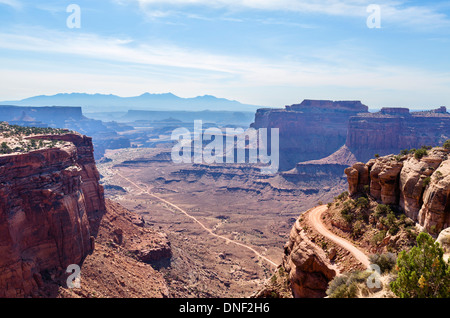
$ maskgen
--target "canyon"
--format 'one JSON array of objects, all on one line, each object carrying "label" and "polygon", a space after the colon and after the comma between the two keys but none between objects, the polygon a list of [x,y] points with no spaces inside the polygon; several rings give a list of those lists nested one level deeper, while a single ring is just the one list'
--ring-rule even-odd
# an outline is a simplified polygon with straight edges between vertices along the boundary
[{"label": "canyon", "polygon": [[369,112],[368,107],[358,101],[343,101],[305,100],[301,103],[288,106],[283,109],[258,109],[252,128],[278,128],[280,132],[280,168],[292,175],[308,176],[308,171],[320,172],[318,174],[329,175],[333,178],[342,174],[343,169],[356,162],[370,160],[376,153],[381,156],[399,152],[404,149],[419,148],[424,145],[431,146],[441,145],[444,141],[450,138],[450,115],[445,107],[440,107],[434,110],[412,112],[407,108],[383,108],[377,112]]},{"label": "canyon", "polygon": [[0,296],[5,297],[26,296],[42,284],[43,276],[51,275],[52,270],[62,272],[71,264],[80,264],[94,248],[94,233],[92,225],[105,211],[103,188],[98,185],[99,176],[93,156],[93,146],[90,138],[77,134],[68,134],[61,136],[34,136],[34,138],[50,139],[57,138],[64,143],[58,147],[33,151],[23,154],[1,155],[0,160],[0,179],[2,185],[0,191],[0,224],[1,231]]},{"label": "canyon", "polygon": [[298,162],[324,158],[338,150],[345,143],[347,136],[348,122],[351,116],[356,116],[359,112],[367,113],[369,108],[358,101],[336,101],[304,100],[302,103],[284,107],[286,109],[258,109],[255,115],[255,122],[250,126],[256,129],[263,128],[279,128],[280,150],[280,170],[289,170],[295,167]]},{"label": "canyon", "polygon": [[448,158],[449,150],[440,147],[429,150],[426,155],[420,158],[412,154],[407,154],[400,156],[391,155],[369,160],[366,164],[357,163],[345,170],[348,178],[350,196],[364,191],[368,192],[374,199],[386,204],[399,206],[406,215],[430,233],[437,235],[444,229],[450,226],[450,162]]},{"label": "canyon", "polygon": [[[170,245],[163,233],[145,229],[143,220],[125,209],[105,199],[103,187],[99,183],[100,177],[94,160],[92,139],[81,134],[68,132],[42,135],[38,134],[18,135],[16,131],[2,124],[2,142],[6,144],[20,138],[38,141],[58,141],[36,149],[22,153],[0,154],[0,297],[73,297],[82,296],[87,297],[90,292],[96,293],[103,292],[102,297],[121,296],[117,292],[122,290],[122,297],[144,295],[151,297],[167,297],[167,289],[163,277],[146,264],[171,257]],[[66,285],[67,274],[66,269],[72,264],[83,266],[83,289],[74,294]],[[148,280],[140,290],[132,293],[113,277],[120,272],[131,273],[142,278],[135,280],[136,286],[144,278]],[[106,290],[102,290],[101,279],[108,281]],[[117,266],[112,259],[123,259]],[[110,270],[112,277],[105,276]],[[120,254],[120,248],[126,251]],[[124,279],[128,283],[133,279]]]},{"label": "canyon", "polygon": [[[273,277],[274,270],[285,282],[284,297],[325,297],[328,283],[339,273],[362,268],[349,252],[308,229],[312,222],[308,216],[318,204],[331,202],[347,187],[350,198],[367,192],[376,203],[397,206],[420,227],[436,236],[450,225],[449,213],[448,150],[441,147],[429,149],[425,156],[416,159],[414,151],[395,155],[405,148],[418,148],[424,145],[441,145],[450,135],[450,116],[444,107],[424,112],[412,112],[404,108],[385,108],[369,114],[368,107],[358,101],[305,101],[281,109],[261,109],[256,112],[253,128],[280,128],[280,173],[264,176],[256,164],[176,163],[171,161],[170,132],[186,123],[173,118],[156,122],[149,120],[120,123],[86,119],[79,109],[71,109],[71,121],[82,123],[111,127],[119,140],[126,140],[125,144],[114,146],[95,144],[93,138],[67,130],[19,137],[4,131],[0,141],[12,144],[0,157],[0,256],[0,297],[248,297]],[[81,264],[84,280],[83,287],[77,291],[65,287],[66,267],[72,264]],[[13,123],[39,123],[41,118],[12,107],[15,113]],[[259,292],[258,297],[267,297],[279,292],[270,288]],[[15,149],[32,142],[34,146],[25,151]],[[330,224],[335,221],[325,212],[323,216]],[[65,119],[57,124],[69,128]],[[63,111],[54,120],[67,116]],[[100,149],[100,159],[95,154],[94,149]]]}]

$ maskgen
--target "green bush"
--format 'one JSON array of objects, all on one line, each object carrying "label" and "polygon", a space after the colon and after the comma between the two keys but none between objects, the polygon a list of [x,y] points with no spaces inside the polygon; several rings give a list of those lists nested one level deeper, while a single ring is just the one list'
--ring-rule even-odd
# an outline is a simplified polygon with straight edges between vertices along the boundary
[{"label": "green bush", "polygon": [[377,244],[381,243],[384,238],[386,237],[386,233],[388,233],[384,230],[381,230],[381,231],[374,235],[371,240],[373,244],[377,245]]},{"label": "green bush", "polygon": [[348,207],[344,207],[341,211],[341,215],[344,220],[348,223],[351,224],[353,222],[354,218],[354,214],[350,208]]},{"label": "green bush", "polygon": [[375,216],[378,217],[386,215],[393,212],[390,207],[390,206],[382,204],[378,204],[375,210]]},{"label": "green bush", "polygon": [[444,148],[446,149],[450,149],[450,139],[449,139],[445,141],[443,145]]},{"label": "green bush", "polygon": [[353,228],[352,233],[353,238],[356,238],[362,235],[364,231],[365,227],[363,223],[359,220],[353,224]]},{"label": "green bush", "polygon": [[356,271],[358,272],[348,273],[340,276],[336,276],[330,283],[326,293],[330,298],[356,298],[358,293],[358,284],[364,283],[368,280],[366,279],[372,274],[368,271]]},{"label": "green bush", "polygon": [[435,177],[438,181],[443,179],[444,177],[441,171],[436,171],[434,174]]},{"label": "green bush", "polygon": [[365,194],[369,194],[370,192],[370,186],[368,185],[364,185],[363,190],[363,191]]},{"label": "green bush", "polygon": [[422,148],[415,150],[414,155],[415,158],[419,160],[420,159],[425,156],[428,155],[427,149],[423,148]]},{"label": "green bush", "polygon": [[345,191],[343,192],[336,197],[338,200],[342,200],[347,198],[349,194],[348,191]]},{"label": "green bush", "polygon": [[450,262],[445,262],[443,258],[443,249],[433,239],[428,233],[422,232],[417,236],[417,246],[413,247],[409,252],[402,251],[397,260],[398,275],[396,280],[390,284],[392,291],[400,298],[450,298]]},{"label": "green bush", "polygon": [[369,200],[367,198],[363,197],[359,197],[356,201],[356,207],[361,208],[368,208],[369,206]]},{"label": "green bush", "polygon": [[431,177],[429,176],[425,178],[424,179],[422,183],[422,184],[424,188],[428,186],[431,181]]},{"label": "green bush", "polygon": [[400,154],[401,155],[408,155],[409,151],[408,149],[405,149],[401,151]]},{"label": "green bush", "polygon": [[397,259],[396,255],[392,253],[385,253],[381,254],[373,254],[369,256],[369,260],[372,264],[376,264],[380,267],[381,273],[386,273],[392,271],[396,265]]},{"label": "green bush", "polygon": [[12,152],[12,150],[6,142],[2,142],[0,148],[0,153],[3,154],[8,154]]}]

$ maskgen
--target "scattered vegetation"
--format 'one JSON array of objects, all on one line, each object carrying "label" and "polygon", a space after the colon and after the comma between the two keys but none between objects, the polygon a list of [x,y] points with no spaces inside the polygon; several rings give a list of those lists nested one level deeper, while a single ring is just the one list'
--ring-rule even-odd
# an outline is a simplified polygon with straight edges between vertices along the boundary
[{"label": "scattered vegetation", "polygon": [[[395,251],[408,248],[414,245],[417,234],[414,221],[409,218],[397,207],[378,203],[372,199],[367,194],[363,194],[356,198],[347,197],[345,193],[336,197],[334,202],[330,205],[330,209],[335,211],[334,216],[335,224],[344,232],[349,234],[349,238],[357,240],[363,244],[377,248],[381,248],[385,247],[387,251]],[[396,239],[384,241],[387,236],[392,237],[399,235]]]},{"label": "scattered vegetation", "polygon": [[10,125],[6,122],[0,122],[0,136],[8,140],[2,142],[0,146],[0,154],[22,153],[44,148],[54,148],[56,145],[64,143],[64,141],[35,139],[31,138],[25,138],[35,135],[61,135],[70,132],[69,130],[65,129],[46,128],[36,127],[26,127],[14,125]]},{"label": "scattered vegetation", "polygon": [[415,158],[419,160],[420,159],[425,156],[428,155],[427,149],[423,148],[422,148],[415,150],[414,155]]},{"label": "scattered vegetation", "polygon": [[429,176],[428,176],[423,180],[422,184],[424,188],[428,186],[431,181],[431,177]]},{"label": "scattered vegetation", "polygon": [[1,145],[0,150],[0,154],[8,154],[12,152],[12,150],[8,145],[6,142],[2,142]]},{"label": "scattered vegetation", "polygon": [[450,139],[446,140],[443,144],[443,148],[448,149],[446,150],[450,150]]},{"label": "scattered vegetation", "polygon": [[330,283],[326,293],[330,298],[354,298],[358,297],[359,293],[364,285],[371,274],[369,271],[355,271],[357,272],[347,273],[340,276],[336,276]]},{"label": "scattered vegetation", "polygon": [[440,172],[439,170],[435,172],[434,175],[434,176],[438,182],[439,181],[442,180],[444,177],[441,171]]},{"label": "scattered vegetation", "polygon": [[30,127],[14,125],[10,125],[6,122],[0,122],[0,133],[7,134],[7,137],[16,136],[25,136],[36,135],[47,134],[60,135],[72,132],[67,129],[50,128],[36,127]]},{"label": "scattered vegetation", "polygon": [[415,158],[419,160],[420,159],[423,157],[428,155],[428,150],[432,150],[432,146],[427,146],[425,145],[418,149],[414,148],[410,149],[405,149],[401,150],[399,154],[396,156],[393,157],[398,161],[400,161],[402,157],[407,155],[409,154],[413,154]]},{"label": "scattered vegetation", "polygon": [[433,239],[429,234],[422,232],[417,236],[417,245],[408,251],[402,251],[398,258],[396,266],[398,271],[398,275],[395,281],[390,284],[392,290],[399,298],[446,298],[450,297],[450,262],[445,262],[443,258],[443,250]]},{"label": "scattered vegetation", "polygon": [[389,253],[375,254],[373,254],[369,256],[369,261],[373,264],[377,264],[380,268],[381,274],[389,273],[393,271],[395,268],[397,260],[397,258],[396,254],[387,252]]},{"label": "scattered vegetation", "polygon": [[342,201],[348,198],[349,195],[348,191],[345,191],[343,192],[336,197],[335,196],[335,200],[339,200]]}]

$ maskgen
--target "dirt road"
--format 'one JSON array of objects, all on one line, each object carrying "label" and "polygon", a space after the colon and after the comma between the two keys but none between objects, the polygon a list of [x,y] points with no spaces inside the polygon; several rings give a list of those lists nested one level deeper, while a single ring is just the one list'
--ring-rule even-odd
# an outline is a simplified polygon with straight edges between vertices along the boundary
[{"label": "dirt road", "polygon": [[312,226],[322,235],[327,238],[331,240],[343,248],[347,250],[360,262],[368,269],[370,262],[366,254],[364,253],[347,240],[336,235],[327,229],[325,225],[322,222],[322,215],[327,209],[326,205],[316,207],[309,212],[309,220]]},{"label": "dirt road", "polygon": [[170,207],[180,212],[197,223],[197,224],[211,235],[226,241],[226,242],[234,244],[247,249],[251,251],[260,258],[264,260],[276,268],[278,265],[266,257],[261,254],[252,247],[247,245],[230,239],[221,235],[216,234],[212,230],[208,228],[196,218],[178,206],[174,204],[143,188],[128,178],[124,176],[118,172],[115,173],[141,191],[158,200],[164,203]]}]

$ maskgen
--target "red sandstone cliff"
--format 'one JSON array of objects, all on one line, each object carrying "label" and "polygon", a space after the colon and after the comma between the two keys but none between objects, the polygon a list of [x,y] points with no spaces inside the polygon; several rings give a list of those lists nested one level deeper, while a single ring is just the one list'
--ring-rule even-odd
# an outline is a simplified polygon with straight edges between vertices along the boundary
[{"label": "red sandstone cliff", "polygon": [[358,161],[367,161],[376,154],[382,155],[397,154],[403,149],[419,148],[424,145],[441,145],[446,139],[450,139],[450,115],[445,107],[423,112],[410,112],[408,108],[384,108],[376,113],[369,113],[366,106],[357,101],[341,101],[305,100],[300,104],[288,106],[284,109],[259,109],[255,116],[254,128],[279,128],[280,140],[280,171],[293,170],[288,173],[302,175],[309,175],[311,170],[317,170],[324,174],[330,174],[333,178],[340,174],[340,170]]},{"label": "red sandstone cliff", "polygon": [[62,146],[49,149],[42,149],[22,154],[0,155],[0,297],[17,297],[30,295],[37,287],[42,285],[45,278],[53,273],[63,274],[69,264],[80,264],[93,249],[93,232],[89,223],[101,216],[105,210],[103,190],[99,183],[99,175],[94,162],[91,138],[75,134],[68,134],[61,136],[43,136],[34,138],[51,139],[55,138],[66,141]]},{"label": "red sandstone cliff", "polygon": [[288,106],[284,109],[260,109],[256,112],[255,121],[252,125],[255,129],[264,128],[279,128],[280,152],[280,170],[288,170],[294,168],[298,162],[323,158],[338,150],[344,144],[347,137],[347,128],[349,118],[356,115],[361,112],[365,113],[369,108],[358,101],[337,101],[305,100],[300,104]]},{"label": "red sandstone cliff", "polygon": [[384,204],[398,205],[404,211],[407,216],[417,222],[431,233],[436,234],[450,226],[450,162],[448,155],[450,151],[443,148],[432,148],[427,155],[419,159],[412,154],[399,157],[391,155],[370,160],[366,163],[357,163],[345,170],[348,180],[350,196],[367,190],[373,198]]},{"label": "red sandstone cliff", "polygon": [[403,149],[420,148],[421,146],[428,145],[432,146],[441,145],[445,140],[450,138],[450,114],[446,112],[446,108],[442,107],[435,110],[420,112],[411,112],[406,108],[383,108],[379,113],[365,114],[360,114],[349,119],[346,143],[346,147],[354,154],[358,161],[366,161],[373,158],[374,154],[385,155],[398,153]]}]

